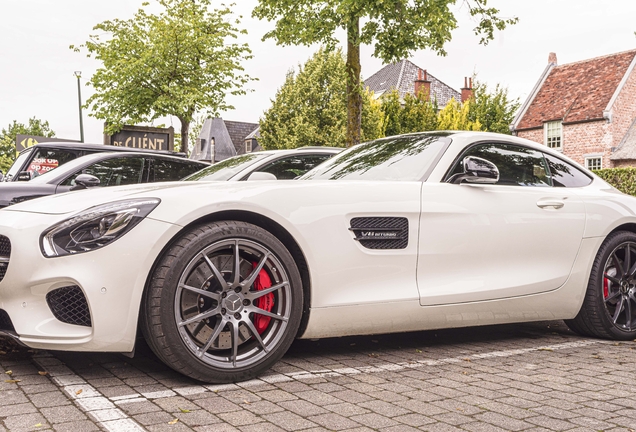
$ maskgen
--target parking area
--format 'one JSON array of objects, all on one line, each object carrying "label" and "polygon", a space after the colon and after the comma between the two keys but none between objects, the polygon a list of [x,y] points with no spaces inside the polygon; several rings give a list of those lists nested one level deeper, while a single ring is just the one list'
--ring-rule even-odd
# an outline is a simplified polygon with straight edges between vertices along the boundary
[{"label": "parking area", "polygon": [[636,431],[636,342],[614,342],[577,337],[560,322],[535,323],[296,342],[283,359],[266,375],[259,379],[230,385],[206,385],[187,379],[162,365],[142,342],[133,359],[117,354],[86,354],[36,351],[15,347],[5,341],[0,342],[0,371],[4,373],[0,388],[0,430],[127,431],[316,431],[507,431],[573,430],[580,431]]}]

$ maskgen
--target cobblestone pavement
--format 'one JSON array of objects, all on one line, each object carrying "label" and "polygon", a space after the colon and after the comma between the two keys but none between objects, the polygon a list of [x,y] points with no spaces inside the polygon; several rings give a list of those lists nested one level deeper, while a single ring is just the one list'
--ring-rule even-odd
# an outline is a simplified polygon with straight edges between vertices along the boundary
[{"label": "cobblestone pavement", "polygon": [[204,385],[176,374],[161,364],[142,342],[134,359],[114,354],[87,354],[33,351],[0,345],[0,372],[5,373],[0,384],[0,430],[114,431],[300,431],[467,431],[636,431],[636,342],[613,342],[577,337],[560,322],[538,323],[296,342],[288,354],[265,377],[232,385]]}]

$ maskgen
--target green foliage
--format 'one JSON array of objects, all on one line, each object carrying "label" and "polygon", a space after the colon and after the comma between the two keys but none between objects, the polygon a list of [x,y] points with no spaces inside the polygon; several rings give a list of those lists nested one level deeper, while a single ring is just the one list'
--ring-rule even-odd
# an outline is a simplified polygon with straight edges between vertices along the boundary
[{"label": "green foliage", "polygon": [[[342,51],[321,48],[303,65],[299,65],[297,74],[293,70],[288,73],[284,84],[277,92],[270,109],[266,111],[260,122],[260,144],[267,149],[294,148],[307,145],[320,146],[344,146],[346,141],[346,70]],[[363,92],[363,125],[362,129],[366,139],[374,139],[382,135],[382,112],[379,104],[369,92]]]},{"label": "green foliage", "polygon": [[511,99],[508,95],[508,89],[504,88],[497,84],[493,92],[489,92],[486,83],[476,82],[470,108],[469,117],[472,122],[477,122],[481,124],[481,130],[506,134],[511,134],[510,127],[514,119],[514,116],[520,105],[519,99]]},{"label": "green foliage", "polygon": [[[374,57],[382,59],[386,64],[409,57],[415,50],[428,49],[445,56],[444,44],[451,40],[451,33],[458,25],[452,8],[457,0],[269,0],[260,0],[253,12],[253,16],[275,22],[275,29],[265,34],[264,39],[272,38],[280,45],[311,45],[317,43],[333,46],[338,42],[335,35],[339,29],[345,30],[347,39],[347,62],[348,102],[347,135],[348,145],[357,144],[356,139],[360,134],[353,129],[360,129],[359,113],[361,109],[360,95],[360,65],[359,48],[361,44],[374,45]],[[471,16],[476,18],[477,24],[473,31],[480,37],[480,43],[486,44],[493,39],[495,29],[502,30],[507,26],[517,22],[517,18],[503,19],[498,16],[499,10],[487,7],[487,0],[463,0],[463,4]]]},{"label": "green foliage", "polygon": [[238,20],[230,21],[231,10],[225,6],[210,10],[211,0],[157,0],[163,11],[157,15],[147,13],[144,8],[149,4],[144,2],[133,18],[127,20],[117,19],[102,22],[94,27],[96,33],[80,47],[70,46],[76,51],[84,48],[90,56],[102,61],[104,65],[89,79],[96,92],[85,103],[94,111],[91,115],[108,123],[107,133],[114,133],[124,124],[150,122],[158,117],[174,115],[181,121],[182,152],[187,149],[189,125],[197,111],[216,116],[219,111],[233,108],[225,102],[226,94],[245,94],[244,86],[250,79],[243,71],[241,61],[251,57],[248,45],[231,42],[243,32],[237,28]]},{"label": "green foliage", "polygon": [[593,171],[597,175],[614,187],[624,193],[634,196],[636,196],[636,167],[627,167],[623,168],[610,168]]},{"label": "green foliage", "polygon": [[438,114],[438,128],[441,130],[460,130],[477,131],[482,130],[482,126],[479,120],[471,120],[470,115],[472,103],[472,100],[468,100],[462,104],[453,98],[449,102]]},{"label": "green foliage", "polygon": [[437,114],[438,108],[436,102],[430,102],[424,94],[420,94],[419,97],[407,93],[402,102],[396,89],[382,95],[381,99],[385,122],[385,128],[384,133],[388,136],[414,132],[428,131],[437,129]]},{"label": "green foliage", "polygon": [[6,174],[7,169],[11,166],[16,156],[16,138],[17,134],[40,136],[52,138],[55,137],[55,132],[50,127],[48,121],[43,121],[33,117],[29,119],[27,126],[14,120],[6,129],[3,128],[0,134],[0,169]]}]

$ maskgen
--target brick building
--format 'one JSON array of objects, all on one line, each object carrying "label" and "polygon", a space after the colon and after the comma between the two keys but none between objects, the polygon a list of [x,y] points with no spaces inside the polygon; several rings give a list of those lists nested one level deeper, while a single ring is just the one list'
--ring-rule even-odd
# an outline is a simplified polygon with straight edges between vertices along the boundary
[{"label": "brick building", "polygon": [[636,165],[636,55],[636,50],[623,52],[558,66],[556,54],[550,53],[547,66],[531,93],[520,109],[512,125],[513,132],[518,136],[532,140],[561,151],[569,157],[591,169]]}]

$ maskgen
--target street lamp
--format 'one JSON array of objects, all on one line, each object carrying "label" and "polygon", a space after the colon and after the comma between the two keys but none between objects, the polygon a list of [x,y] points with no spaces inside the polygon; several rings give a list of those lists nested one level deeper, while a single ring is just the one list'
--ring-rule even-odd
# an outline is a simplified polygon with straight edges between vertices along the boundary
[{"label": "street lamp", "polygon": [[81,89],[80,83],[81,75],[81,71],[75,71],[74,74],[77,78],[78,92],[79,115],[80,133],[80,142],[84,142],[83,120],[82,115],[82,110]]}]

